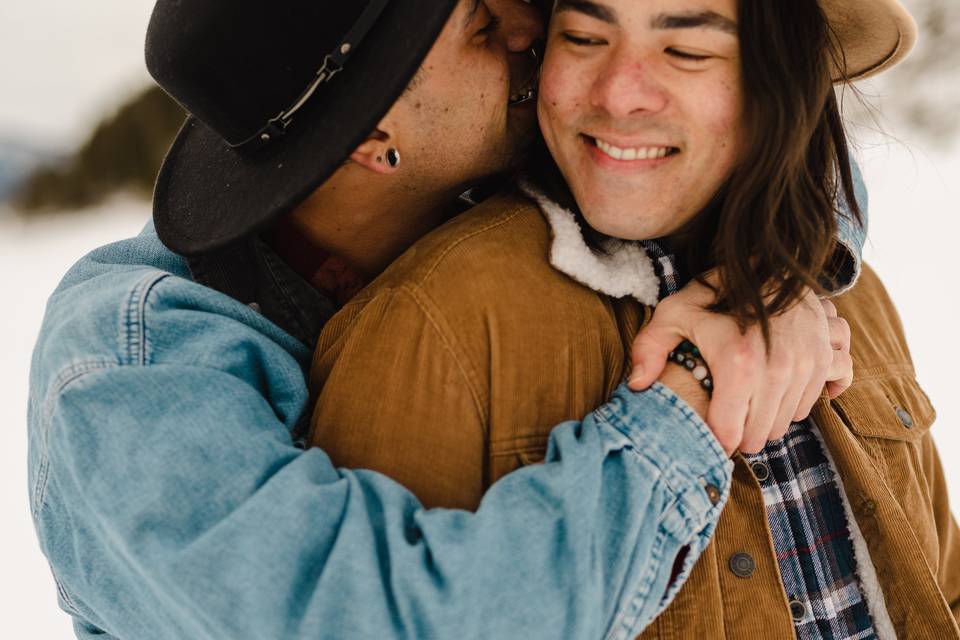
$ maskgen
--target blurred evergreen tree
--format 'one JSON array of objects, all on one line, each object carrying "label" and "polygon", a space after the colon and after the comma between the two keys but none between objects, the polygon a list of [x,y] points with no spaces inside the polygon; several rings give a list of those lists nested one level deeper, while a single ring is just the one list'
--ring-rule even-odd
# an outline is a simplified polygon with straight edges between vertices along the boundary
[{"label": "blurred evergreen tree", "polygon": [[161,161],[185,118],[184,110],[158,87],[151,87],[124,104],[116,113],[99,124],[90,137],[66,163],[38,168],[25,182],[14,197],[15,206],[25,212],[60,209],[77,209],[95,204],[120,189],[150,196]]}]

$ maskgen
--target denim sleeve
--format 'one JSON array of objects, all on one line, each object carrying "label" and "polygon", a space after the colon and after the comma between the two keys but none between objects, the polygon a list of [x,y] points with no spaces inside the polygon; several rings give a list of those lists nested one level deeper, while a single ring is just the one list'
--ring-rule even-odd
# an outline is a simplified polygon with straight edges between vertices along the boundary
[{"label": "denim sleeve", "polygon": [[128,365],[106,362],[75,368],[51,391],[42,414],[42,457],[32,500],[42,545],[57,579],[63,606],[75,616],[80,636],[153,639],[416,638],[632,639],[665,607],[673,560],[682,548],[690,548],[681,577],[670,589],[675,592],[708,542],[729,492],[732,465],[702,421],[668,389],[658,385],[639,395],[620,388],[610,402],[582,421],[558,425],[551,436],[546,464],[523,468],[494,485],[476,512],[424,510],[410,493],[387,478],[371,472],[335,469],[321,450],[302,451],[292,446],[288,429],[253,377],[187,364]]},{"label": "denim sleeve", "polygon": [[832,281],[826,284],[831,296],[836,296],[846,292],[854,286],[861,272],[863,249],[868,232],[868,194],[861,170],[856,162],[851,159],[851,169],[855,194],[862,216],[862,221],[857,221],[846,198],[841,199],[837,218],[838,228],[839,255],[836,260],[837,270]]}]

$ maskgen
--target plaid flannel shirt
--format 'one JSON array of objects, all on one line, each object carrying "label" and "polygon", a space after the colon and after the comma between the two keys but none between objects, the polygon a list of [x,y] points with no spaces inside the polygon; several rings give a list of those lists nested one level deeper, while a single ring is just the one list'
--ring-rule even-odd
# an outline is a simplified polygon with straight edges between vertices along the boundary
[{"label": "plaid flannel shirt", "polygon": [[[790,602],[797,638],[801,640],[867,640],[876,638],[872,619],[863,596],[847,520],[834,470],[827,457],[815,424],[809,419],[792,425],[784,438],[769,443],[761,453],[743,456],[760,481],[768,520],[784,588]],[[664,242],[646,241],[641,243],[653,262],[661,283],[660,298],[676,293],[684,285],[677,263]]]}]

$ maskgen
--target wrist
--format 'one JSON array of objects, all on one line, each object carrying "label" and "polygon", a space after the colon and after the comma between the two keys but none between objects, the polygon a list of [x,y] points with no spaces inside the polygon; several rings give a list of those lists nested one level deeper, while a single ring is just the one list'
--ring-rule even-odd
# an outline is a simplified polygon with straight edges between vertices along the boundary
[{"label": "wrist", "polygon": [[668,364],[657,381],[667,387],[688,404],[704,421],[708,413],[710,399],[708,393],[695,378],[682,366]]}]

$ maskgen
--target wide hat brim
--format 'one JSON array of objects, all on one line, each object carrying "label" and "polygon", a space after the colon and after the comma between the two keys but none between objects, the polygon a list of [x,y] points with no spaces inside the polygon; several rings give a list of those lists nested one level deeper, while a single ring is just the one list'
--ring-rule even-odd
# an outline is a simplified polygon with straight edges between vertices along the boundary
[{"label": "wide hat brim", "polygon": [[834,75],[837,81],[856,81],[875,75],[897,64],[909,54],[917,42],[918,30],[915,20],[901,3],[896,0],[818,0],[842,49],[845,67]]},{"label": "wide hat brim", "polygon": [[160,240],[174,252],[190,257],[220,249],[265,228],[270,222],[294,209],[335,172],[370,133],[405,90],[449,18],[458,0],[393,0],[343,69],[324,89],[323,99],[312,100],[296,115],[288,133],[260,152],[241,151],[230,147],[221,137],[193,116],[189,117],[169,150],[158,177],[153,197],[154,223]]}]

